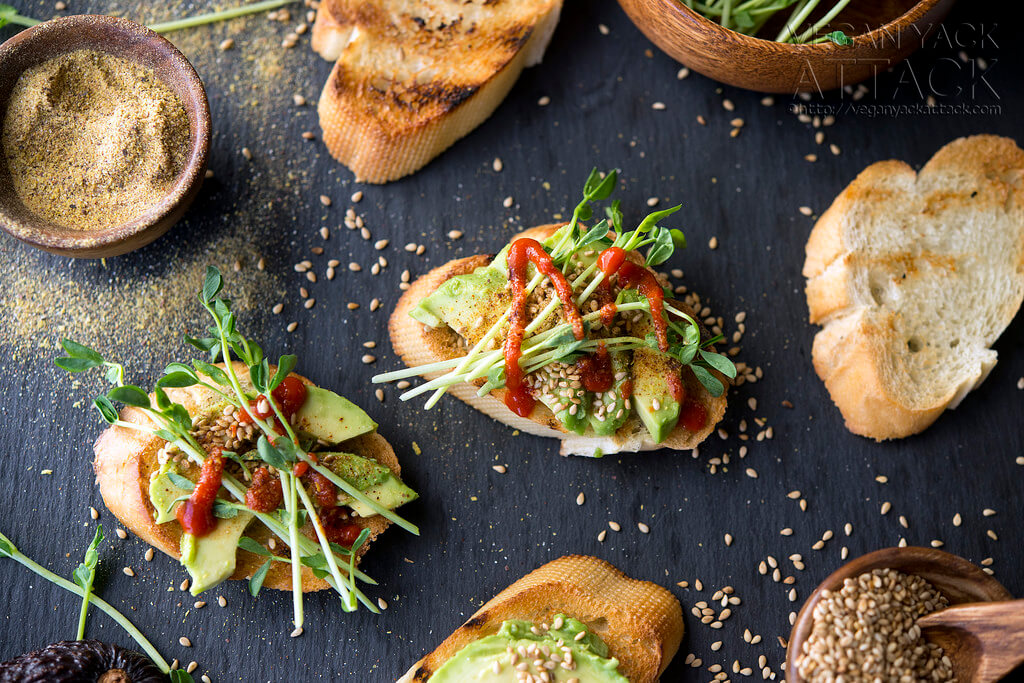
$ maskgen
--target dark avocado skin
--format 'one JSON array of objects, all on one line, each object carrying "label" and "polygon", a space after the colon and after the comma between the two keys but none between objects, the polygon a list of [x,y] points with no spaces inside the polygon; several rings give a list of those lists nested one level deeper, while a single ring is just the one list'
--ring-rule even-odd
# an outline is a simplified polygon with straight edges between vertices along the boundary
[{"label": "dark avocado skin", "polygon": [[95,640],[63,641],[49,645],[39,650],[19,656],[0,665],[0,683],[96,683],[103,674],[112,669],[122,669],[131,683],[166,683],[167,677],[148,659],[139,653]]}]

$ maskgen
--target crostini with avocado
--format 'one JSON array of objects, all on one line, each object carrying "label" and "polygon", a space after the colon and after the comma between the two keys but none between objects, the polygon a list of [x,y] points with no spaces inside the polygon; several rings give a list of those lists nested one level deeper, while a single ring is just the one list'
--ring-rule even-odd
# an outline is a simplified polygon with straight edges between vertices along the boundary
[{"label": "crostini with avocado", "polygon": [[214,319],[210,338],[185,338],[209,359],[169,364],[151,393],[125,382],[124,368],[85,346],[65,339],[68,356],[57,360],[59,366],[74,373],[102,367],[113,387],[92,402],[109,426],[96,441],[94,467],[105,505],[127,528],[154,547],[180,560],[190,575],[190,590],[194,596],[228,579],[248,579],[253,596],[264,586],[293,592],[296,630],[303,625],[302,592],[333,588],[347,612],[362,606],[378,612],[377,604],[365,595],[360,585],[376,583],[356,566],[370,543],[393,522],[417,535],[419,529],[394,511],[418,495],[403,482],[397,458],[389,443],[377,433],[377,425],[360,407],[292,372],[298,359],[285,355],[272,365],[258,345],[238,332],[230,301],[220,295],[223,284],[219,271],[210,267],[198,298]]},{"label": "crostini with avocado", "polygon": [[686,242],[681,232],[658,225],[680,207],[651,213],[634,230],[626,230],[617,200],[606,209],[607,216],[588,229],[583,223],[594,215],[593,203],[607,199],[617,183],[617,172],[594,173],[587,180],[583,196],[569,223],[540,226],[520,233],[495,256],[477,255],[449,262],[413,282],[401,298],[388,324],[392,345],[409,368],[374,376],[375,383],[421,376],[428,381],[401,394],[403,401],[428,393],[427,409],[448,391],[482,412],[521,431],[562,440],[561,454],[598,455],[663,448],[692,449],[711,433],[724,413],[726,385],[735,375],[734,363],[713,349],[720,336],[711,337],[685,303],[672,299],[665,278],[654,270]]}]

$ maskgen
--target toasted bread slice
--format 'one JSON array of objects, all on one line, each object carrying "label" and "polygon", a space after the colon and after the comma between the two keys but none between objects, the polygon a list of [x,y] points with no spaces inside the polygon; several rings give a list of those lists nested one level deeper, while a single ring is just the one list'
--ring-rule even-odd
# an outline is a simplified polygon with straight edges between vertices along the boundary
[{"label": "toasted bread slice", "polygon": [[[127,428],[112,426],[100,435],[94,445],[94,469],[105,505],[124,526],[143,540],[171,557],[180,558],[181,526],[175,521],[157,525],[154,521],[155,510],[150,500],[149,487],[151,474],[159,469],[158,453],[166,443],[163,439]],[[352,453],[375,460],[400,475],[400,468],[393,449],[383,437],[374,432],[354,438],[339,445],[338,450]],[[213,392],[198,386],[183,388],[167,388],[166,392],[172,401],[182,404],[193,416],[214,405],[221,403]],[[233,579],[248,579],[267,559],[239,548]],[[272,563],[263,586],[283,590],[291,590],[291,567],[282,563]],[[354,517],[351,522],[370,529],[370,536],[358,552],[359,559],[365,553],[369,544],[390,525],[390,521],[379,515],[364,518]],[[302,588],[304,592],[329,588],[325,581],[314,576],[308,567],[302,567]],[[244,534],[265,545],[272,534],[258,522],[253,521]],[[148,417],[138,409],[128,407],[121,411],[121,420],[139,424],[152,424]],[[244,384],[248,380],[248,371],[244,364],[234,361],[234,370]],[[308,523],[302,532],[310,538],[316,538],[312,525]],[[308,379],[292,373],[306,384],[311,384]],[[281,554],[280,547],[274,552]]]},{"label": "toasted bread slice", "polygon": [[946,408],[954,408],[987,377],[998,356],[991,346],[1014,317],[1024,298],[1024,152],[1011,139],[984,135],[955,140],[938,151],[919,173],[901,161],[877,162],[860,173],[816,223],[807,244],[804,271],[811,322],[823,325],[813,344],[813,364],[852,432],[879,440],[904,437],[925,430]]},{"label": "toasted bread slice", "polygon": [[336,62],[319,100],[318,110],[325,144],[333,157],[350,168],[360,182],[384,183],[415,172],[485,120],[506,96],[524,67],[539,63],[559,18],[562,0],[432,0],[423,3],[404,0],[324,0],[320,5],[312,37],[313,48],[326,59]]},{"label": "toasted bread slice", "polygon": [[[561,439],[561,455],[584,455],[589,456],[666,448],[676,450],[693,449],[711,433],[724,414],[726,407],[726,396],[714,397],[689,372],[683,378],[687,394],[703,406],[707,414],[707,424],[699,432],[692,432],[679,424],[662,443],[654,443],[646,430],[634,416],[614,435],[606,437],[589,434],[582,436],[568,431],[548,408],[538,402],[529,418],[521,417],[508,408],[504,402],[505,390],[500,389],[482,397],[477,396],[477,385],[462,383],[450,387],[448,392],[480,411],[497,420],[526,433]],[[395,351],[408,366],[412,367],[463,356],[465,351],[458,347],[456,335],[446,327],[430,328],[410,317],[409,312],[424,298],[450,278],[488,264],[492,257],[487,255],[477,255],[449,262],[417,279],[401,297],[389,321],[389,334]],[[517,235],[513,239],[528,237],[544,241],[564,224],[549,224],[529,229]],[[672,304],[681,310],[690,311],[685,303],[676,301]],[[424,378],[433,379],[444,373],[424,373]],[[726,386],[729,381],[719,376]]]},{"label": "toasted bread slice", "polygon": [[397,683],[426,682],[436,670],[469,643],[497,632],[503,621],[516,619],[550,624],[556,614],[562,613],[580,620],[609,646],[609,655],[619,660],[619,672],[633,683],[652,683],[658,680],[678,650],[684,631],[681,605],[667,589],[655,584],[630,578],[607,562],[594,557],[573,555],[549,562],[518,580],[482,606],[477,612],[434,650],[411,668]]}]

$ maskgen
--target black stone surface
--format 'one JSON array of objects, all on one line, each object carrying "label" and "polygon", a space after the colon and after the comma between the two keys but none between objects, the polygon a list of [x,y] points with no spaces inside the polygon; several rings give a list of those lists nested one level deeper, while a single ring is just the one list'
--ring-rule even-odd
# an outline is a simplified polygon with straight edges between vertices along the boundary
[{"label": "black stone surface", "polygon": [[[299,133],[318,130],[314,107],[291,104],[297,91],[313,102],[331,67],[310,52],[307,35],[294,50],[280,48],[287,25],[255,20],[172,35],[208,82],[216,132],[211,167],[216,173],[185,222],[149,248],[100,265],[40,255],[7,238],[0,241],[5,267],[73,289],[101,292],[142,280],[159,283],[191,261],[231,262],[216,246],[226,235],[243,236],[268,259],[268,293],[241,321],[271,354],[297,352],[300,372],[364,405],[399,453],[406,481],[423,495],[402,513],[422,527],[419,539],[392,528],[362,565],[381,585],[370,593],[390,603],[383,615],[345,614],[330,594],[307,595],[305,635],[290,639],[290,596],[266,590],[254,601],[241,582],[216,588],[198,611],[177,587],[187,574],[163,555],[148,563],[138,539],[118,540],[90,473],[91,443],[101,429],[87,399],[101,387],[98,377],[73,383],[48,367],[62,330],[57,316],[38,338],[50,348],[5,354],[0,375],[0,527],[32,558],[68,577],[92,535],[91,504],[107,530],[97,590],[145,631],[169,660],[194,661],[215,681],[394,680],[497,591],[544,562],[569,553],[597,554],[634,576],[667,585],[683,603],[688,633],[665,681],[709,681],[708,665],[752,666],[763,653],[780,679],[790,613],[840,561],[842,546],[853,556],[899,542],[927,545],[933,538],[976,563],[991,556],[996,576],[1016,595],[1024,594],[1021,523],[1023,393],[1015,387],[1024,370],[1024,329],[1019,318],[996,344],[1001,360],[981,388],[919,437],[879,445],[849,434],[810,365],[811,338],[800,271],[805,241],[814,220],[797,212],[802,205],[820,213],[860,169],[875,161],[897,157],[919,167],[945,142],[975,132],[1021,137],[1024,65],[1011,3],[959,3],[942,37],[878,80],[860,101],[833,92],[810,103],[839,111],[823,146],[789,110],[799,99],[776,95],[773,106],[760,105],[761,95],[724,87],[695,74],[677,81],[678,65],[647,42],[614,3],[569,1],[543,65],[527,71],[491,119],[415,176],[383,187],[356,186],[350,173]],[[639,220],[650,196],[684,205],[676,221],[692,245],[670,262],[724,319],[747,312],[741,360],[764,369],[763,381],[733,391],[723,439],[709,438],[698,457],[670,452],[588,459],[558,457],[555,442],[514,433],[449,397],[428,413],[416,402],[402,404],[391,386],[382,405],[374,397],[371,374],[399,366],[386,340],[386,321],[404,268],[416,276],[456,256],[498,249],[516,230],[570,213],[584,178],[591,167],[621,167],[626,215]],[[74,635],[78,601],[11,562],[0,561],[0,661]],[[152,383],[163,364],[186,357],[183,346],[153,344],[153,329],[120,332],[114,350],[133,362],[133,377]],[[720,631],[700,624],[689,609],[728,584],[742,600]],[[70,10],[115,12],[149,21],[201,12],[195,4],[139,7],[72,0]],[[366,195],[356,208],[374,234],[370,242],[339,226],[356,188]],[[88,636],[130,646],[132,641],[101,612],[91,614]],[[797,601],[756,567],[770,553],[796,581]],[[756,435],[755,416],[773,428],[774,439],[746,442],[750,452],[740,461],[739,422]],[[389,266],[377,278],[367,272],[382,237]],[[291,267],[308,257],[321,281],[311,285]],[[360,363],[364,341],[378,341],[374,365]],[[23,11],[45,18],[53,7],[14,1]],[[956,111],[924,110],[929,91]],[[334,282],[322,278],[329,257],[343,262]],[[318,304],[304,311],[297,289],[305,284]],[[168,307],[191,301],[188,292],[166,291]],[[726,454],[732,463],[711,475],[709,462]],[[836,534],[821,551],[810,549],[827,529]],[[807,569],[796,572],[787,556],[801,552]],[[624,529],[597,542],[610,519]],[[402,250],[409,241],[427,246],[421,257]],[[689,651],[704,660],[700,670],[683,664]],[[744,119],[741,135],[730,138],[730,119]],[[757,646],[743,642],[744,628],[764,638]],[[237,41],[233,52],[215,47],[228,35]],[[265,314],[276,300],[287,304],[281,316]],[[807,512],[785,494],[801,490]],[[363,264],[360,274],[344,269],[349,260]],[[333,231],[326,243],[317,233],[322,225]],[[445,236],[454,228],[466,234],[455,242]],[[251,163],[239,153],[244,145],[255,152]],[[384,308],[369,312],[374,296]]]}]

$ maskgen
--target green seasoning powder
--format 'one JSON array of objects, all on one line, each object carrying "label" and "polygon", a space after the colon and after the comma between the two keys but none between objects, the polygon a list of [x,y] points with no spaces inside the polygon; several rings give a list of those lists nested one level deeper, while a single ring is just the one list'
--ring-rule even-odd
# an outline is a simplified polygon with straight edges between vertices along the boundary
[{"label": "green seasoning powder", "polygon": [[149,69],[121,58],[93,50],[78,50],[56,57],[22,73],[11,94],[3,124],[0,142],[16,193],[31,212],[67,229],[96,230],[136,220],[170,191],[184,167],[189,153],[190,124],[181,99]]}]

